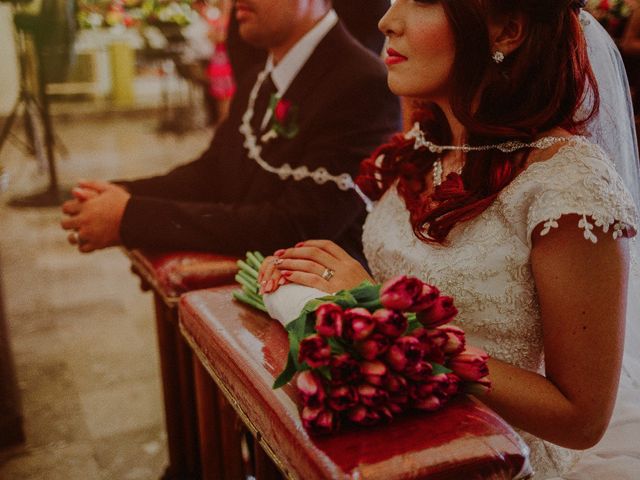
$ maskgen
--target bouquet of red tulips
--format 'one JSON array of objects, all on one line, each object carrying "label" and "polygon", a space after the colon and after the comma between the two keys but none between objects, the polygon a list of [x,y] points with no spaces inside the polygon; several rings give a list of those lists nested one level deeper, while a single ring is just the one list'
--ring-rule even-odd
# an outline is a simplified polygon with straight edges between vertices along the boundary
[{"label": "bouquet of red tulips", "polygon": [[437,288],[412,277],[399,276],[380,286],[366,282],[358,287],[308,302],[298,318],[287,325],[290,347],[287,365],[273,386],[277,389],[292,380],[297,372],[296,384],[303,403],[301,415],[304,426],[313,433],[329,433],[339,430],[343,424],[370,425],[389,420],[408,409],[435,411],[441,408],[455,395],[461,392],[482,393],[490,388],[486,353],[479,349],[466,346],[464,331],[449,324],[456,316],[457,310],[451,297],[441,295]]}]

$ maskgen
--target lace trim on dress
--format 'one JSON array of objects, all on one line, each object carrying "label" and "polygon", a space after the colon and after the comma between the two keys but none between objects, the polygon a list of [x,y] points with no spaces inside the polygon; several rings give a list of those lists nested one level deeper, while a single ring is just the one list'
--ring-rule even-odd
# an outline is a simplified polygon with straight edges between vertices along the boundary
[{"label": "lace trim on dress", "polygon": [[595,244],[598,240],[595,230],[597,226],[605,234],[611,232],[614,239],[633,236],[637,233],[638,213],[627,189],[604,152],[598,147],[582,137],[574,137],[570,143],[564,146],[550,160],[532,164],[514,183],[529,175],[539,178],[540,190],[533,200],[529,208],[528,229],[529,238],[536,227],[542,223],[541,236],[545,236],[559,226],[558,221],[562,216],[573,214],[580,216],[577,227],[582,230],[585,239]]}]

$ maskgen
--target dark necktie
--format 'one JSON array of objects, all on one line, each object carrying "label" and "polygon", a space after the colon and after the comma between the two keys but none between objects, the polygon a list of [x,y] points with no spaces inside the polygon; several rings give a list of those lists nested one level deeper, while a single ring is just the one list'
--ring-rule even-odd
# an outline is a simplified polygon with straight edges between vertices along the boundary
[{"label": "dark necktie", "polygon": [[261,132],[262,123],[266,112],[269,106],[271,96],[277,92],[277,89],[271,77],[270,73],[266,78],[261,86],[257,96],[253,111],[255,112],[251,122],[251,125],[255,133]]}]

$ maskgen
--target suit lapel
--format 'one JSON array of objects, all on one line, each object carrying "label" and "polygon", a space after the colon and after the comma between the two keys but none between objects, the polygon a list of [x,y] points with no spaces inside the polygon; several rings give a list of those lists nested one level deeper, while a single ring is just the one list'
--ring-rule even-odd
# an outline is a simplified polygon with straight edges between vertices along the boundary
[{"label": "suit lapel", "polygon": [[[333,68],[336,60],[336,53],[345,47],[345,44],[355,42],[340,21],[323,38],[292,82],[282,97],[297,106],[299,113],[298,118],[304,116],[304,105],[311,101],[307,98],[314,92],[316,85],[322,81],[326,72]],[[296,139],[275,138],[263,144],[263,154],[269,154],[273,158],[274,151],[279,146],[283,147]],[[287,159],[273,159],[278,164],[286,163]],[[300,134],[305,134],[301,130]],[[261,132],[259,136],[265,133]]]}]

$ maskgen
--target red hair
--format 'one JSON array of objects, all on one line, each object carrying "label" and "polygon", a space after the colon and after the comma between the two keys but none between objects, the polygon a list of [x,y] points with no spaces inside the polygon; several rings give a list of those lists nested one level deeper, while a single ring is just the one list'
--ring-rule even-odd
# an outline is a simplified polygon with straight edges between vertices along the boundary
[{"label": "red hair", "polygon": [[[451,78],[451,105],[455,116],[465,127],[468,145],[495,144],[510,140],[533,141],[542,133],[559,126],[573,134],[579,133],[586,122],[597,112],[599,100],[596,80],[588,60],[587,48],[573,0],[449,0],[441,3],[452,28],[456,42],[456,52]],[[452,174],[430,195],[426,197],[426,179],[439,155],[424,148],[415,151],[413,142],[398,134],[362,163],[357,183],[370,198],[377,199],[397,181],[397,188],[409,211],[414,234],[424,241],[443,243],[455,224],[475,218],[488,208],[499,194],[523,169],[529,154],[503,153],[497,150],[466,153],[466,162],[461,175]],[[527,31],[522,45],[499,65],[493,64],[487,24],[490,16],[524,13]],[[413,116],[429,141],[443,145],[452,143],[452,133],[444,114],[436,104],[422,104]]]}]

